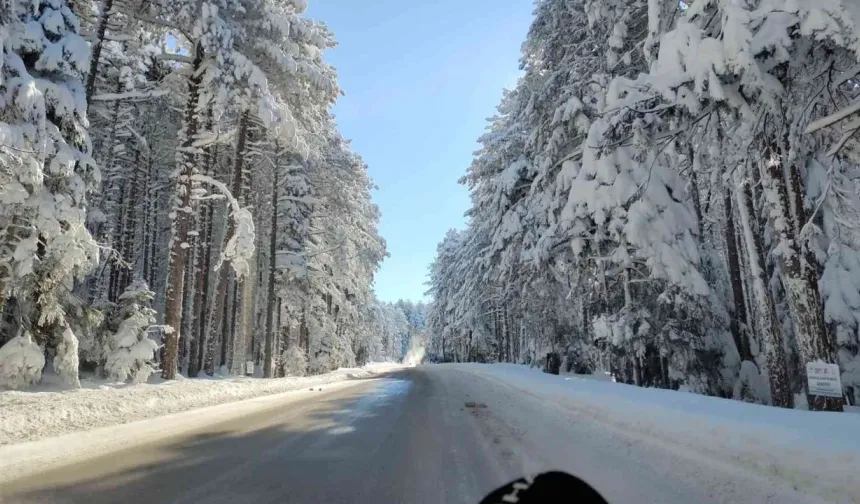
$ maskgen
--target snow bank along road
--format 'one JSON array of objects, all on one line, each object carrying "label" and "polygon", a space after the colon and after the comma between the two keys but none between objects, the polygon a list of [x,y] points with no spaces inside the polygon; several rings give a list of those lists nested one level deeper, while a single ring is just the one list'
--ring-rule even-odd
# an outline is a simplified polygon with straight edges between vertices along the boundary
[{"label": "snow bank along road", "polygon": [[[48,390],[5,391],[0,394],[0,446],[58,436],[75,432],[137,421],[209,406],[315,387],[357,378],[366,378],[403,366],[381,363],[358,368],[343,368],[323,375],[269,379],[237,377],[221,377],[213,379],[183,379],[156,384],[128,385],[107,384],[102,381],[85,379],[80,389],[52,391]],[[0,475],[5,462],[0,457]]]},{"label": "snow bank along road", "polygon": [[[486,372],[477,366],[439,365],[396,371],[384,377],[353,381],[300,392],[195,410],[190,412],[58,438],[0,448],[0,461],[14,455],[19,470],[37,461],[40,471],[5,481],[0,470],[0,502],[169,503],[279,503],[298,502],[371,503],[475,503],[494,487],[524,474],[550,469],[564,469],[592,483],[611,503],[788,502],[858,502],[851,489],[825,489],[809,484],[819,495],[802,494],[807,485],[796,473],[789,477],[711,457],[655,437],[617,427],[556,401],[552,403],[526,380],[512,379],[510,374]],[[113,437],[130,448],[96,454],[91,450],[74,455],[75,436],[98,434],[106,451]],[[128,441],[129,428],[148,437],[143,445]]]}]

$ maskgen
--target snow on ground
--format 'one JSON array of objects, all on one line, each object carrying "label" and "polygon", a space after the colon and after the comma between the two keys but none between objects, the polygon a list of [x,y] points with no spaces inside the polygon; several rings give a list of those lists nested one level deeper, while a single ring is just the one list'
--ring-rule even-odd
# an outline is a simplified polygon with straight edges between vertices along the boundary
[{"label": "snow on ground", "polygon": [[74,432],[126,423],[199,408],[323,385],[356,378],[368,378],[396,368],[395,364],[372,364],[363,368],[343,369],[319,376],[266,379],[238,377],[186,379],[154,384],[126,385],[83,380],[81,389],[55,391],[49,381],[43,389],[35,388],[28,391],[0,391],[0,446],[58,436]]},{"label": "snow on ground", "polygon": [[[828,413],[781,409],[681,392],[642,388],[600,380],[549,375],[524,366],[501,364],[455,364],[439,365],[488,379],[540,402],[542,407],[563,410],[572,424],[590,420],[622,437],[666,449],[681,456],[749,477],[753,475],[788,489],[794,489],[835,502],[860,502],[860,416],[849,413]],[[523,412],[525,422],[537,411]],[[713,485],[720,492],[730,491],[720,485]],[[657,459],[652,457],[643,464],[656,464]],[[686,470],[677,464],[675,470]]]}]

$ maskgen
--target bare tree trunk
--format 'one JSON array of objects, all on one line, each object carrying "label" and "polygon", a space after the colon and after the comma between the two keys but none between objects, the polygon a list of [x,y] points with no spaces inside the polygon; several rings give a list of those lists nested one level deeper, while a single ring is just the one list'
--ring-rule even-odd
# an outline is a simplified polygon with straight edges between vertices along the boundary
[{"label": "bare tree trunk", "polygon": [[633,369],[633,383],[637,386],[641,386],[641,377],[640,362],[638,356],[634,355],[631,356],[631,360]]},{"label": "bare tree trunk", "polygon": [[695,153],[691,145],[688,148],[688,156],[689,154],[691,164],[690,169],[690,182],[691,186],[690,191],[697,220],[697,227],[700,234],[703,233],[702,224],[703,220],[702,211],[701,198],[698,185],[697,174],[695,170],[697,163],[694,162],[695,157]]},{"label": "bare tree trunk", "polygon": [[232,279],[231,284],[231,290],[229,295],[230,303],[230,316],[229,323],[224,334],[228,342],[228,353],[226,362],[227,370],[232,374],[238,374],[240,369],[236,361],[237,354],[236,350],[237,342],[237,317],[239,310],[240,299],[239,294],[240,285],[237,279]]},{"label": "bare tree trunk", "polygon": [[671,386],[668,373],[667,358],[661,355],[659,358],[660,359],[661,375],[661,379],[663,386],[666,390],[671,388]]},{"label": "bare tree trunk", "polygon": [[503,324],[503,335],[505,343],[505,362],[511,362],[511,356],[512,352],[511,345],[511,341],[510,326],[508,318],[507,302],[503,302],[502,322]]},{"label": "bare tree trunk", "polygon": [[[738,256],[741,273],[741,282],[743,293],[745,300],[744,306],[747,314],[747,336],[752,348],[753,341],[759,342],[756,333],[756,322],[758,317],[756,313],[753,299],[752,288],[750,284],[749,265],[748,266],[749,259],[744,253],[740,252]],[[736,240],[738,251],[744,251],[743,229],[736,229]]]},{"label": "bare tree trunk", "polygon": [[154,166],[151,152],[149,152],[147,166],[147,180],[146,205],[145,207],[147,223],[145,227],[146,240],[144,247],[144,276],[151,289],[154,289],[155,275],[155,255],[158,219],[156,212],[156,192],[152,186],[154,175]]},{"label": "bare tree trunk", "polygon": [[85,96],[87,105],[89,106],[94,92],[101,52],[106,33],[107,26],[109,21],[109,15],[113,5],[113,0],[102,0],[98,23],[96,30],[96,37],[92,43],[90,67],[85,88]]},{"label": "bare tree trunk", "polygon": [[[196,256],[195,275],[196,288],[194,293],[191,330],[189,367],[187,372],[189,377],[196,377],[204,366],[205,355],[208,348],[206,342],[206,322],[211,318],[206,316],[209,300],[209,293],[211,269],[212,237],[214,206],[211,201],[201,201],[199,205],[199,218],[195,252]],[[212,176],[216,173],[213,167],[216,154],[214,147],[208,146],[205,149],[205,157],[204,164],[207,176]],[[214,126],[213,121],[213,110],[211,104],[207,111],[207,118],[206,129],[211,132]]]},{"label": "bare tree trunk", "polygon": [[[250,280],[244,277],[236,277],[235,299],[233,309],[238,312],[234,318],[234,331],[232,353],[230,368],[232,374],[242,375],[245,362],[245,356],[248,343],[247,338],[247,326],[245,318],[247,316],[245,302],[247,291],[247,284]],[[232,183],[232,195],[241,201],[244,199],[245,167],[244,159],[247,142],[249,123],[249,113],[246,109],[241,115],[239,119]],[[233,233],[228,232],[228,236]]]},{"label": "bare tree trunk", "polygon": [[[633,366],[633,378],[635,386],[641,386],[642,382],[641,367],[640,359],[636,352],[635,346],[630,349],[630,356]],[[630,286],[630,272],[628,269],[624,269],[622,283],[623,281],[623,290],[624,294],[625,308],[632,309],[632,294]]]},{"label": "bare tree trunk", "polygon": [[135,195],[141,194],[141,171],[139,166],[140,160],[140,151],[135,153],[134,168],[134,172],[131,184],[132,192],[126,214],[122,244],[122,250],[124,255],[127,259],[129,266],[123,269],[119,281],[118,292],[122,293],[132,282],[133,267],[137,262],[138,255],[135,248],[135,239],[137,234],[138,208],[139,200]]},{"label": "bare tree trunk", "polygon": [[[197,249],[198,235],[190,236],[189,232],[190,241],[189,254],[189,267],[186,268],[185,273],[183,291],[182,310],[183,316],[180,342],[180,370],[187,376],[188,370],[191,360],[191,341],[194,335],[192,322],[194,309],[193,302],[195,295],[194,291],[195,271],[196,258],[193,252]],[[196,223],[199,219],[193,219]]]},{"label": "bare tree trunk", "polygon": [[152,153],[148,151],[146,157],[147,167],[145,180],[143,185],[144,205],[144,210],[142,230],[142,249],[143,253],[142,268],[143,279],[147,281],[148,285],[152,288],[151,279],[151,264],[149,256],[150,236],[150,229],[153,225],[151,215],[152,200],[154,196],[150,190],[153,176],[152,169]]},{"label": "bare tree trunk", "polygon": [[[232,281],[227,272],[222,270],[220,278],[222,302],[222,312],[216,312],[214,315],[221,318],[221,322],[217,328],[220,340],[219,366],[228,366],[228,358],[230,346],[231,332],[230,324],[232,309]],[[212,330],[216,331],[216,325],[212,324]]]},{"label": "bare tree trunk", "polygon": [[496,353],[498,362],[504,362],[504,345],[501,321],[501,311],[498,304],[498,300],[494,300],[493,327],[497,348]]},{"label": "bare tree trunk", "polygon": [[238,321],[241,328],[237,329],[238,341],[243,345],[239,348],[240,352],[240,374],[246,374],[245,364],[250,361],[253,362],[254,358],[253,336],[255,293],[254,271],[256,268],[256,261],[252,261],[250,264],[251,273],[242,279],[242,289],[240,297],[241,302]]},{"label": "bare tree trunk", "polygon": [[205,308],[201,304],[204,296],[203,289],[204,277],[208,276],[208,271],[204,271],[204,266],[209,249],[203,243],[206,232],[206,210],[200,209],[197,228],[199,233],[194,239],[194,262],[190,282],[193,286],[193,296],[185,296],[191,298],[189,302],[189,311],[187,315],[190,319],[188,325],[188,362],[186,373],[188,377],[196,377],[199,372],[200,355],[202,354],[200,327],[202,320],[201,314]]},{"label": "bare tree trunk", "polygon": [[306,310],[303,306],[300,324],[300,332],[299,336],[300,340],[300,346],[309,357],[309,335],[306,317]]},{"label": "bare tree trunk", "polygon": [[129,180],[121,180],[119,210],[116,215],[116,219],[112,242],[115,251],[120,259],[111,262],[108,285],[108,300],[112,302],[116,302],[122,290],[120,285],[123,270],[127,269],[127,265],[119,263],[128,261],[128,253],[123,246],[123,240],[128,220],[129,207],[132,205],[134,186]]},{"label": "bare tree trunk", "polygon": [[202,45],[197,43],[194,48],[195,53],[189,80],[188,99],[184,118],[185,128],[181,145],[177,156],[179,177],[176,182],[176,193],[173,211],[172,234],[169,249],[169,263],[165,294],[165,324],[172,329],[165,335],[165,357],[162,363],[162,374],[165,379],[175,379],[178,354],[178,343],[180,336],[182,313],[183,283],[184,275],[188,260],[188,241],[192,179],[195,169],[195,160],[191,149],[198,131],[198,102],[203,75],[199,70],[204,60],[204,51]]},{"label": "bare tree trunk", "polygon": [[[116,124],[119,120],[119,101],[115,101],[112,108],[112,124],[106,146],[107,154],[102,163],[107,170],[109,175],[104,192],[103,208],[114,210],[115,223],[112,237],[106,238],[109,230],[105,225],[100,223],[90,232],[97,241],[108,240],[112,247],[116,248],[119,238],[121,223],[121,211],[116,210],[126,199],[125,191],[126,185],[122,177],[118,177],[113,172],[114,168],[115,144],[117,129]],[[117,261],[112,258],[106,265],[108,269],[107,292],[107,299],[112,301],[116,300],[115,287]],[[105,288],[103,274],[105,270],[103,268],[101,274],[92,277],[92,282],[97,284],[96,291],[94,297],[91,289],[91,299],[103,299]],[[115,90],[118,94],[122,89],[122,81],[117,81]]]},{"label": "bare tree trunk", "polygon": [[154,286],[157,279],[157,263],[156,253],[158,242],[158,236],[159,217],[157,209],[157,192],[154,188],[150,190],[152,200],[149,204],[149,209],[151,222],[150,229],[150,237],[148,249],[149,261],[150,267],[148,280],[148,285]]},{"label": "bare tree trunk", "polygon": [[725,218],[725,233],[726,249],[733,299],[733,306],[734,310],[730,322],[731,331],[738,351],[742,361],[753,361],[747,329],[747,317],[740,265],[737,246],[737,242],[732,205],[731,191],[727,188],[724,196]]},{"label": "bare tree trunk", "polygon": [[[215,302],[214,306],[206,315],[207,324],[201,324],[200,330],[205,333],[202,338],[205,343],[206,353],[204,359],[203,367],[208,375],[213,375],[216,365],[216,361],[215,354],[216,344],[221,341],[217,338],[221,332],[221,327],[225,318],[223,314],[226,305],[227,285],[227,277],[225,272],[221,271],[216,277],[216,284],[213,291],[215,296]],[[208,307],[208,302],[203,305]],[[210,253],[210,263],[212,253]],[[211,269],[211,265],[207,269]]]},{"label": "bare tree trunk", "polygon": [[267,288],[265,335],[264,366],[264,377],[269,378],[274,376],[275,337],[273,324],[275,293],[275,283],[278,219],[278,192],[279,179],[278,166],[273,167],[273,183],[271,199],[272,211],[269,245],[268,283]]},{"label": "bare tree trunk", "polygon": [[788,374],[787,360],[778,322],[775,315],[773,303],[767,288],[764,257],[760,245],[760,241],[755,235],[757,228],[752,220],[753,210],[753,196],[749,182],[744,180],[737,194],[738,208],[752,276],[752,282],[755,295],[758,315],[761,319],[762,339],[765,345],[765,354],[772,401],[773,406],[793,408],[793,401]]},{"label": "bare tree trunk", "polygon": [[473,361],[472,360],[472,353],[473,347],[472,349],[473,331],[471,330],[468,331],[469,336],[468,340],[467,355],[466,360],[469,362]]},{"label": "bare tree trunk", "polygon": [[283,377],[286,375],[285,364],[283,357],[285,351],[288,350],[290,343],[290,327],[284,327],[282,323],[283,309],[283,300],[278,296],[277,303],[276,319],[275,323],[278,339],[278,347],[276,354],[278,361],[278,377]]},{"label": "bare tree trunk", "polygon": [[207,203],[203,216],[204,223],[201,236],[199,240],[197,272],[198,287],[196,292],[194,338],[192,342],[192,366],[189,370],[189,376],[197,376],[200,370],[204,368],[205,357],[208,351],[207,338],[208,334],[207,328],[210,318],[207,313],[209,306],[209,296],[211,269],[213,216],[214,212],[212,205]]},{"label": "bare tree trunk", "polygon": [[[207,312],[206,335],[207,345],[206,368],[208,375],[214,373],[215,368],[226,365],[229,346],[229,324],[231,281],[228,266],[222,264],[215,278],[215,285],[212,290],[215,296],[213,308]],[[232,232],[232,220],[228,219],[226,226],[222,226],[222,235],[219,242],[214,239],[214,227],[210,233],[210,242],[209,263],[206,270],[211,272],[213,258],[219,257],[227,238]],[[210,207],[210,225],[214,226],[215,216],[214,203]],[[229,205],[224,206],[224,215],[228,215]]]}]

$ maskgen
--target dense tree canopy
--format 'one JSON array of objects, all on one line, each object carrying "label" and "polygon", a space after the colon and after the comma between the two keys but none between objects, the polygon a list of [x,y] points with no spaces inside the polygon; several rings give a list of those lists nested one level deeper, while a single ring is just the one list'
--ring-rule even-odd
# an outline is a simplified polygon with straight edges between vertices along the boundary
[{"label": "dense tree canopy", "polygon": [[[857,157],[854,136],[860,50],[854,13],[844,2],[724,2],[537,0],[533,22],[521,52],[522,76],[514,89],[506,91],[464,179],[473,196],[467,229],[450,232],[439,246],[430,274],[432,352],[440,359],[542,362],[549,352],[563,354],[569,367],[582,371],[609,370],[630,383],[695,391],[787,407],[805,390],[805,365],[813,361],[839,364],[846,398],[860,401],[858,321],[860,317],[860,249]],[[809,397],[815,409],[841,409],[841,399]]]},{"label": "dense tree canopy", "polygon": [[338,131],[330,110],[339,92],[336,73],[322,56],[336,42],[326,26],[303,15],[307,3],[301,0],[234,0],[150,2],[40,0],[2,0],[0,7],[0,252],[0,306],[2,313],[0,380],[15,387],[39,380],[46,365],[74,387],[81,366],[115,380],[141,382],[159,367],[165,378],[220,372],[244,373],[250,361],[267,376],[324,372],[373,360],[399,360],[408,350],[413,312],[374,300],[373,278],[387,251],[377,229],[380,212],[371,200],[372,183],[364,163]]}]

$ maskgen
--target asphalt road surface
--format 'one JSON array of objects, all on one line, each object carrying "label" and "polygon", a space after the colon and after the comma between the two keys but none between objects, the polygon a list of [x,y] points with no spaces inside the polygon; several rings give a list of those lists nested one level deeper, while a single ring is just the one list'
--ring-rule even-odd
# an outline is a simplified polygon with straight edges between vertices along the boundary
[{"label": "asphalt road surface", "polygon": [[526,393],[464,372],[427,366],[395,372],[381,379],[356,380],[352,385],[285,400],[268,409],[218,423],[217,418],[205,427],[157,440],[152,443],[47,470],[39,474],[4,484],[0,491],[0,503],[279,503],[345,503],[370,504],[477,503],[493,489],[524,474],[562,468],[587,480],[612,503],[773,502],[817,502],[802,495],[777,489],[733,471],[727,472],[604,429],[593,421],[571,417]]},{"label": "asphalt road surface", "polygon": [[317,502],[344,503],[475,502],[505,478],[493,468],[493,461],[480,444],[475,419],[458,399],[445,388],[449,383],[430,379],[424,372],[404,371],[383,379],[357,381],[357,385],[286,403],[281,406],[140,447],[106,455],[7,484],[0,491],[0,502],[111,503],[262,503]]}]

